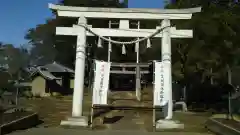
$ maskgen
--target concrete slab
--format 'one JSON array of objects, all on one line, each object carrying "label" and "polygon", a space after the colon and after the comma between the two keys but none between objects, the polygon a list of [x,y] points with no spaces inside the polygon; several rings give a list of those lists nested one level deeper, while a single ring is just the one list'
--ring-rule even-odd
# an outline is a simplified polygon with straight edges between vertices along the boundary
[{"label": "concrete slab", "polygon": [[81,116],[83,117],[70,117],[66,120],[61,121],[60,125],[63,126],[72,126],[87,127],[88,125],[88,121],[87,117]]},{"label": "concrete slab", "polygon": [[184,124],[183,124],[178,121],[168,120],[158,120],[156,123],[156,129],[184,129]]}]

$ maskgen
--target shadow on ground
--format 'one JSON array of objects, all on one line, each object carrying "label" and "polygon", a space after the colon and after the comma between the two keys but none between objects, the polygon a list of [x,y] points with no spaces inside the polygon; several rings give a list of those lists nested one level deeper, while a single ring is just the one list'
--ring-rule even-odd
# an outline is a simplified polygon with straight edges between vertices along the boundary
[{"label": "shadow on ground", "polygon": [[112,124],[117,122],[123,118],[125,116],[114,116],[110,118],[106,117],[104,117],[103,122],[103,124]]}]

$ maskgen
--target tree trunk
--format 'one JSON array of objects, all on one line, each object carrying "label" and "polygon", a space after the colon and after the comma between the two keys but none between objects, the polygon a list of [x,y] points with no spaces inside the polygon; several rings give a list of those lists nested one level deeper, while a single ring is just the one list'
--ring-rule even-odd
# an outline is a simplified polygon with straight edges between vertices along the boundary
[{"label": "tree trunk", "polygon": [[184,85],[183,90],[183,98],[184,102],[187,102],[187,96],[186,89],[186,85]]},{"label": "tree trunk", "polygon": [[214,83],[212,75],[213,71],[212,67],[210,70],[211,73],[210,82],[212,86]]},{"label": "tree trunk", "polygon": [[[228,95],[228,114],[227,118],[228,118],[232,119],[233,117],[232,116],[232,112],[231,105],[232,107],[231,100],[231,93],[229,90]],[[230,67],[228,63],[227,65],[227,72],[228,80],[228,84],[232,85],[232,72]]]},{"label": "tree trunk", "polygon": [[228,80],[228,84],[231,84],[232,86],[232,72],[230,67],[227,63],[227,72]]}]

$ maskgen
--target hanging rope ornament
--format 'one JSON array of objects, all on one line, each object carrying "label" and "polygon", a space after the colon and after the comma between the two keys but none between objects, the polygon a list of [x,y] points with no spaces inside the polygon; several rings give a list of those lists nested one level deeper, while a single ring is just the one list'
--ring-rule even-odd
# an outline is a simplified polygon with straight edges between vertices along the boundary
[{"label": "hanging rope ornament", "polygon": [[139,48],[139,42],[135,43],[135,52],[138,52]]},{"label": "hanging rope ornament", "polygon": [[102,40],[99,36],[98,40],[97,47],[102,48],[103,47],[102,44]]},{"label": "hanging rope ornament", "polygon": [[125,45],[122,45],[122,54],[126,55],[124,54],[126,54],[126,49]]},{"label": "hanging rope ornament", "polygon": [[151,42],[149,37],[147,40],[147,48],[151,48]]}]

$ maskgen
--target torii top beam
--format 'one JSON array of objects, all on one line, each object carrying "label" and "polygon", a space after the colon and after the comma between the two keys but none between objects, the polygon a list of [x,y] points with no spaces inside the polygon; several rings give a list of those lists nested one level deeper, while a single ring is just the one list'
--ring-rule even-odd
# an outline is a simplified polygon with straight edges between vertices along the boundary
[{"label": "torii top beam", "polygon": [[192,8],[184,9],[162,9],[134,8],[103,8],[83,7],[63,6],[59,5],[49,4],[49,8],[53,10],[56,10],[59,16],[70,17],[79,17],[84,16],[88,18],[109,18],[130,19],[149,19],[153,20],[166,19],[191,19],[193,13],[201,12],[201,7]]}]

